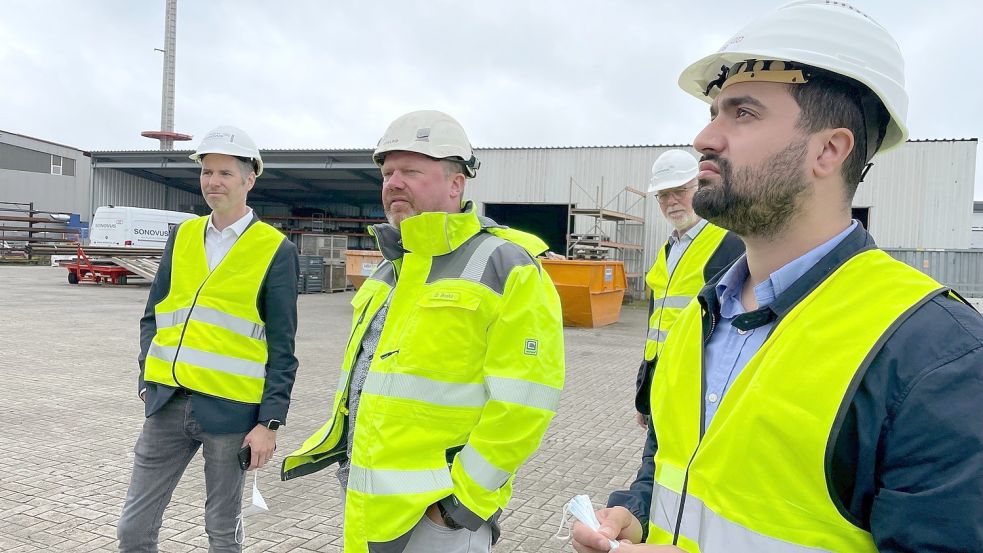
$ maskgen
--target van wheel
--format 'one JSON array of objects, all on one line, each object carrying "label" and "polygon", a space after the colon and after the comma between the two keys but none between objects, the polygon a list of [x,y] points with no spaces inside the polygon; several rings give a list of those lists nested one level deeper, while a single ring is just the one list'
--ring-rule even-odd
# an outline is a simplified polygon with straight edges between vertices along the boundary
[{"label": "van wheel", "polygon": [[71,284],[77,284],[79,283],[79,279],[77,273],[70,271],[69,270],[68,277],[68,282]]}]

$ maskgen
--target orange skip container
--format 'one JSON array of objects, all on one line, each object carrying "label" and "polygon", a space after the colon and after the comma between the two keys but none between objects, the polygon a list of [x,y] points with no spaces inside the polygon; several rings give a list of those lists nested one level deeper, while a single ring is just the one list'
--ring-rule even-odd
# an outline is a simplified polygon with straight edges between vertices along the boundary
[{"label": "orange skip container", "polygon": [[553,260],[543,259],[542,264],[550,276],[559,294],[562,306],[564,326],[588,327],[592,328],[614,323],[619,320],[622,303],[627,286],[627,281],[622,261],[602,260]]}]

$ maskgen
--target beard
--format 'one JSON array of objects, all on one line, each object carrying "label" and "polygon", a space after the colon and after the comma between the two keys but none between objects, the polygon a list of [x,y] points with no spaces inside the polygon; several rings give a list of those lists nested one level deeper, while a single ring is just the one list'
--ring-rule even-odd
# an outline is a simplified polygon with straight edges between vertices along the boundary
[{"label": "beard", "polygon": [[700,179],[698,189],[694,195],[693,206],[696,213],[716,225],[731,231],[742,237],[751,236],[768,239],[775,237],[785,230],[800,207],[802,198],[809,190],[802,167],[806,153],[806,141],[802,140],[791,144],[756,167],[747,166],[735,169],[728,160],[712,154],[704,155],[702,159],[716,162],[720,171],[719,182],[709,179]]}]

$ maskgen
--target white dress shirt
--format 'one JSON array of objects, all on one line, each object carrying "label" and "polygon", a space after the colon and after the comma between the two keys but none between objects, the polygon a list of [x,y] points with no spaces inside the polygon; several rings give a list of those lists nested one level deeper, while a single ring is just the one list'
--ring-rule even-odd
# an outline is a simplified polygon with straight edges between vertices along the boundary
[{"label": "white dress shirt", "polygon": [[217,265],[221,262],[247,227],[253,216],[253,212],[250,208],[247,213],[241,218],[221,231],[216,228],[213,223],[213,218],[214,214],[210,215],[208,220],[205,238],[205,251],[210,271],[213,271]]}]

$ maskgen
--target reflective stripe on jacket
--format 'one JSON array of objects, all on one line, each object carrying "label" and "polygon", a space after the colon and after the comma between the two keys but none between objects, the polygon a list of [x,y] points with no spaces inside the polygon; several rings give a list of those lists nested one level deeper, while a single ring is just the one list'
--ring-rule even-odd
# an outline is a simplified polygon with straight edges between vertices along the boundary
[{"label": "reflective stripe on jacket", "polygon": [[214,271],[209,271],[204,245],[204,235],[208,220],[206,216],[185,222],[178,227],[174,246],[169,294],[155,306],[156,332],[148,352],[145,367],[145,380],[173,387],[182,387],[209,395],[240,402],[258,404],[262,401],[268,356],[264,324],[257,309],[257,297],[271,262],[284,237],[277,229],[259,221],[248,227]]},{"label": "reflective stripe on jacket", "polygon": [[666,248],[661,248],[656,261],[646,276],[646,283],[653,295],[653,309],[650,315],[645,350],[645,360],[650,361],[656,359],[670,329],[682,310],[696,295],[705,283],[704,268],[727,234],[726,230],[708,222],[688,246],[670,277],[668,271]]},{"label": "reflective stripe on jacket", "polygon": [[837,506],[831,496],[827,460],[838,423],[869,363],[901,322],[944,288],[932,279],[875,249],[860,252],[845,262],[777,322],[764,344],[733,382],[705,433],[701,432],[703,399],[702,368],[705,330],[701,304],[693,301],[682,313],[666,343],[651,387],[652,421],[660,444],[655,456],[655,480],[649,523],[648,543],[675,544],[688,552],[745,552],[876,551],[870,533],[854,524]]},{"label": "reflective stripe on jacket", "polygon": [[401,552],[410,531],[431,504],[452,494],[475,516],[487,522],[507,506],[515,472],[537,448],[557,408],[564,375],[561,307],[552,282],[533,256],[547,249],[537,237],[502,227],[475,215],[469,203],[464,214],[426,213],[403,220],[400,231],[389,225],[375,225],[371,230],[386,258],[355,294],[352,326],[330,420],[283,461],[284,480],[311,473],[337,462],[345,454],[350,376],[366,328],[393,288],[387,318],[361,394],[345,506],[345,552]]}]

